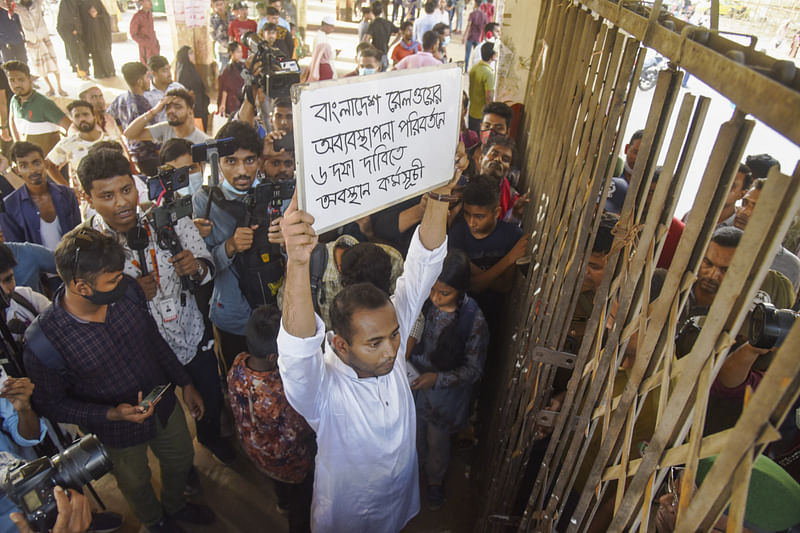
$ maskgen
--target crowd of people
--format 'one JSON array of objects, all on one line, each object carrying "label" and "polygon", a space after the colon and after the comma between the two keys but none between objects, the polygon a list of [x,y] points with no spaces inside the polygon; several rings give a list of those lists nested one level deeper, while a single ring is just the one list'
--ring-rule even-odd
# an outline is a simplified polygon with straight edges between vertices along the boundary
[{"label": "crowd of people", "polygon": [[[128,89],[108,105],[99,86],[87,80],[65,110],[34,88],[36,72],[54,92],[63,93],[57,68],[49,69],[52,44],[46,36],[3,47],[0,85],[11,97],[2,125],[8,160],[0,158],[0,230],[0,294],[10,332],[1,343],[16,367],[0,388],[1,450],[22,458],[34,457],[54,424],[72,432],[96,434],[113,462],[112,475],[135,517],[151,532],[175,532],[216,521],[212,508],[195,500],[201,491],[187,415],[193,419],[198,442],[223,464],[246,460],[272,480],[279,508],[286,513],[290,531],[400,531],[424,504],[433,511],[444,505],[451,446],[457,435],[480,435],[490,375],[501,367],[493,360],[514,275],[530,241],[521,224],[531,194],[516,191],[519,169],[512,108],[494,100],[494,64],[501,46],[493,0],[476,0],[468,15],[464,0],[374,2],[362,12],[354,76],[447,63],[450,32],[463,35],[469,86],[463,95],[459,150],[453,156],[456,171],[449,184],[318,236],[291,194],[296,180],[292,101],[286,96],[270,98],[243,75],[260,68],[247,43],[252,31],[286,61],[310,53],[297,29],[291,1],[269,0],[252,20],[246,4],[212,0],[209,28],[219,68],[216,112],[226,123],[212,133],[209,92],[186,45],[172,62],[161,56],[149,0],[142,1],[129,30],[139,46],[139,59],[120,67]],[[685,321],[701,316],[711,303],[775,159],[753,155],[739,169],[690,295]],[[644,131],[631,137],[612,182],[570,330],[571,344],[578,347],[609,253]],[[708,432],[730,427],[742,409],[746,386],[757,386],[769,356],[743,341],[725,362],[712,390]],[[62,0],[58,23],[75,75],[86,77],[90,55],[98,78],[114,72],[113,61],[86,30],[69,30],[67,24],[100,24],[104,17],[99,0]],[[800,287],[800,261],[796,242],[778,250],[761,298],[783,308],[793,306]],[[326,16],[314,40],[304,81],[337,78],[336,55],[329,38],[337,22]],[[119,514],[95,512],[76,494],[70,502],[57,490],[59,509],[82,529],[111,532],[122,524]],[[797,510],[793,441],[799,430],[789,425],[766,473],[786,485]],[[668,269],[685,225],[674,218],[657,266]],[[214,171],[194,146],[229,139]],[[652,433],[652,406],[644,406],[634,432],[637,445]],[[18,3],[14,17],[40,17],[42,0]],[[159,460],[162,484],[160,497],[152,487],[148,450]],[[632,339],[615,383],[623,385],[636,353]],[[10,500],[2,499],[0,531],[13,531]],[[568,376],[558,376],[550,410],[559,410]],[[266,205],[258,204],[262,185],[288,193]],[[754,515],[748,515],[755,530],[770,530]],[[226,438],[225,423],[233,425],[237,439]],[[543,425],[536,434],[540,444],[549,437]],[[667,510],[660,529],[671,532]]]}]

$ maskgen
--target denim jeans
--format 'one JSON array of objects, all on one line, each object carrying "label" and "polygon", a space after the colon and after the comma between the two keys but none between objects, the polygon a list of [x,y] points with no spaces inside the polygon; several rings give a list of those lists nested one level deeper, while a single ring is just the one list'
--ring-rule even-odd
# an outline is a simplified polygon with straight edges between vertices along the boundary
[{"label": "denim jeans", "polygon": [[421,467],[425,472],[428,485],[442,485],[449,465],[451,436],[449,432],[435,424],[418,418],[417,429],[417,446]]},{"label": "denim jeans", "polygon": [[469,73],[470,56],[473,50],[478,44],[476,41],[468,40],[467,39],[465,47],[465,72]]}]

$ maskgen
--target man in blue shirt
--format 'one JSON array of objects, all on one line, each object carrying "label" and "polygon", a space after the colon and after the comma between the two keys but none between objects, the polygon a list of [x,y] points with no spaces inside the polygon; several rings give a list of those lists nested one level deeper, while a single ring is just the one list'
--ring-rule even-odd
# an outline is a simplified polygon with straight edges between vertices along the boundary
[{"label": "man in blue shirt", "polygon": [[49,249],[54,250],[62,236],[81,222],[80,209],[74,192],[69,187],[57,184],[47,179],[45,171],[43,150],[37,145],[25,141],[14,143],[10,152],[15,172],[25,181],[25,185],[4,198],[5,212],[0,214],[0,227],[6,240],[14,242],[29,242],[42,245]]}]

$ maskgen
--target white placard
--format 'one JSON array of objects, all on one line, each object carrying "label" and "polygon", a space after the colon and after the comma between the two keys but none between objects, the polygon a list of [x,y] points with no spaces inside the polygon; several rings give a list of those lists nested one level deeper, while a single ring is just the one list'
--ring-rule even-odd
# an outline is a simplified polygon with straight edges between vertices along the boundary
[{"label": "white placard", "polygon": [[297,186],[299,207],[314,215],[316,232],[321,233],[438,187],[453,178],[454,158],[460,130],[462,90],[462,71],[458,64],[452,64],[293,86],[292,90],[297,170]]}]

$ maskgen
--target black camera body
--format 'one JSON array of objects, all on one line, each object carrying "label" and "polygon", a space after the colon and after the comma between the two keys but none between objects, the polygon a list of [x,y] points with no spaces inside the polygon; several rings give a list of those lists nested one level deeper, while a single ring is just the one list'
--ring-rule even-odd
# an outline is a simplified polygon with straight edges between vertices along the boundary
[{"label": "black camera body", "polygon": [[758,303],[750,313],[750,321],[748,331],[748,342],[754,347],[764,349],[770,349],[779,347],[785,339],[799,313],[791,309],[776,309],[773,305],[766,303]]},{"label": "black camera body", "polygon": [[162,206],[152,208],[153,226],[158,230],[167,226],[173,226],[180,218],[192,216],[192,200],[190,196],[176,197],[175,192],[189,185],[189,166],[176,168],[166,165],[159,168],[158,174],[147,181],[148,189],[148,195],[151,200],[157,200],[163,196]]},{"label": "black camera body", "polygon": [[268,226],[273,219],[281,216],[281,210],[284,201],[290,201],[294,193],[296,186],[296,180],[290,179],[291,180],[271,181],[267,180],[254,188],[249,192],[245,199],[246,213],[244,222],[244,226],[248,226],[252,224],[258,224],[264,226]]},{"label": "black camera body", "polygon": [[58,512],[53,489],[57,485],[67,489],[81,490],[86,484],[103,476],[111,470],[112,464],[103,446],[96,436],[90,434],[85,436],[62,452],[50,458],[44,457],[28,462],[23,462],[8,472],[2,482],[2,487],[8,497],[23,513],[27,521],[35,531],[48,532],[55,523]]},{"label": "black camera body", "polygon": [[300,70],[296,62],[287,58],[283,58],[283,51],[270,46],[267,42],[260,38],[256,32],[247,32],[242,38],[242,42],[262,65],[262,70],[259,76],[254,76],[248,72],[252,82],[263,88],[270,98],[289,96],[291,86],[300,82]]}]

